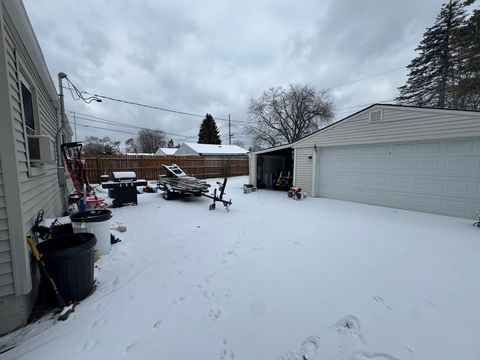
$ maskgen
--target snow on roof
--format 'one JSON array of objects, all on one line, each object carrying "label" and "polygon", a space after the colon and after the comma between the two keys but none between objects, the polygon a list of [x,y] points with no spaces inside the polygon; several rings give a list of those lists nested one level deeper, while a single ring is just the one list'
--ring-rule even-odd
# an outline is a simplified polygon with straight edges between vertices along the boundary
[{"label": "snow on roof", "polygon": [[239,155],[246,154],[248,151],[236,145],[219,145],[209,144],[187,143],[186,142],[183,144],[189,147],[196,152],[200,154],[204,154],[227,155]]},{"label": "snow on roof", "polygon": [[163,155],[161,154],[170,155],[174,155],[178,148],[159,148],[156,153],[156,155]]}]

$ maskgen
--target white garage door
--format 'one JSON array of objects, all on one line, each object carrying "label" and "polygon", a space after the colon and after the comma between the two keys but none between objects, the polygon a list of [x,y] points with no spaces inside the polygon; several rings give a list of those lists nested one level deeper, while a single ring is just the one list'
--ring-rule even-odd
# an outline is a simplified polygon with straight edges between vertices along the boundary
[{"label": "white garage door", "polygon": [[319,152],[317,165],[316,192],[319,196],[350,201],[456,216],[474,219],[480,212],[480,138],[473,139],[451,140],[338,147],[322,147]]}]

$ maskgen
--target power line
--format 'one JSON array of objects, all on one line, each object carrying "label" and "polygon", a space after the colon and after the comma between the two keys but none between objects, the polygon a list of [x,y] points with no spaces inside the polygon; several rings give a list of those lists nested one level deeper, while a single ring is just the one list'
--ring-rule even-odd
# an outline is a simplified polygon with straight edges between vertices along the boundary
[{"label": "power line", "polygon": [[[155,130],[148,128],[143,127],[124,123],[103,118],[91,115],[83,114],[79,113],[69,110],[66,111],[70,114],[75,114],[76,118],[82,120],[100,123],[122,127],[124,127],[142,130],[155,131]],[[196,136],[189,136],[168,132],[163,131],[165,134],[182,138],[188,138],[186,139],[192,138]]]},{"label": "power line", "polygon": [[[196,114],[172,109],[145,104],[140,103],[126,100],[115,98],[109,96],[91,93],[84,91],[82,93],[95,97],[109,100],[127,104],[148,108],[161,111],[184,115],[195,117],[204,118],[205,115]],[[229,119],[218,117],[214,117],[215,120],[229,121]],[[231,120],[230,121],[239,123],[243,123],[246,121],[236,120]]]},{"label": "power line", "polygon": [[[109,131],[123,133],[127,134],[138,135],[138,133],[131,132],[122,130],[114,129],[103,127],[96,126],[92,125],[89,125],[81,123],[77,123],[77,126],[82,126],[87,128],[91,128],[103,130],[107,130]],[[178,140],[185,140],[197,137],[195,136],[191,136],[189,137],[183,137],[180,139],[175,139]]]},{"label": "power line", "polygon": [[366,80],[384,75],[388,73],[394,72],[406,68],[406,66],[402,66],[394,69],[389,70],[379,73],[375,74],[362,78],[339,84],[332,87],[328,87],[328,90],[334,89],[340,87],[352,84],[358,82]]},{"label": "power line", "polygon": [[[116,98],[104,95],[96,94],[91,93],[86,91],[81,91],[66,77],[67,82],[72,86],[70,87],[63,87],[71,91],[73,100],[77,100],[81,99],[87,103],[94,101],[100,101],[101,98],[122,103],[143,107],[161,111],[163,111],[183,115],[201,118],[205,117],[202,115],[168,108],[145,104]],[[379,73],[375,74],[362,78],[339,84],[328,88],[329,90],[348,85],[380,76],[406,68],[406,66],[396,68],[392,69]],[[219,117],[216,117],[215,120],[223,121],[227,121],[233,123],[242,123],[246,124],[250,123],[249,121],[235,120],[228,119]],[[87,99],[81,94],[91,95]],[[73,92],[74,90],[77,95],[77,99]]]}]

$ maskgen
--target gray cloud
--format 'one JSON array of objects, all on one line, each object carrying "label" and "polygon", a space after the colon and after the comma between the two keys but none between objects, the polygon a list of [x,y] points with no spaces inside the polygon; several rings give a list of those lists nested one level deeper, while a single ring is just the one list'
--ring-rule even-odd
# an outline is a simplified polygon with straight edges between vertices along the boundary
[{"label": "gray cloud", "polygon": [[[367,104],[394,98],[397,87],[405,82],[405,70],[397,70],[380,76],[338,87],[342,84],[407,65],[414,55],[414,50],[426,28],[432,25],[442,3],[438,0],[414,1],[373,0],[365,1],[330,0],[320,2],[311,0],[243,1],[215,1],[193,2],[184,0],[174,1],[85,1],[23,0],[54,80],[58,71],[64,71],[80,89],[113,97],[199,114],[211,113],[215,116],[244,121],[247,117],[246,109],[250,98],[260,96],[264,89],[294,82],[307,82],[319,88],[332,88],[332,97],[338,110],[337,117],[341,118]],[[140,126],[158,128],[195,140],[202,119],[140,108],[108,101],[87,105],[66,97],[66,107],[72,110]],[[123,140],[133,135],[96,129],[96,134]],[[93,129],[77,126],[79,139],[92,133]],[[234,123],[234,130],[239,139],[246,140],[241,134],[241,123]],[[225,140],[227,132],[225,121],[217,121]]]}]

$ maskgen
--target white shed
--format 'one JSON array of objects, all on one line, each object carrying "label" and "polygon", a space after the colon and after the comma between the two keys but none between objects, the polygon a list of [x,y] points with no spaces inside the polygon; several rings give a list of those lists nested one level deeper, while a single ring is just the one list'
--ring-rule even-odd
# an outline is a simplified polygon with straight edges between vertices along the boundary
[{"label": "white shed", "polygon": [[374,104],[293,144],[295,168],[294,182],[313,196],[330,198],[474,219],[480,214],[480,112],[437,109],[395,105]]},{"label": "white shed", "polygon": [[179,148],[160,148],[156,151],[155,155],[162,156],[171,156],[175,155],[175,154],[178,149]]},{"label": "white shed", "polygon": [[178,149],[175,153],[175,156],[230,156],[247,155],[248,151],[236,145],[224,145],[206,144],[190,143],[184,142]]}]

